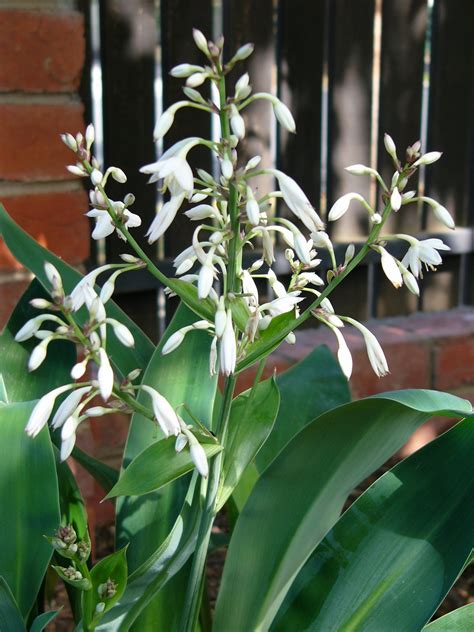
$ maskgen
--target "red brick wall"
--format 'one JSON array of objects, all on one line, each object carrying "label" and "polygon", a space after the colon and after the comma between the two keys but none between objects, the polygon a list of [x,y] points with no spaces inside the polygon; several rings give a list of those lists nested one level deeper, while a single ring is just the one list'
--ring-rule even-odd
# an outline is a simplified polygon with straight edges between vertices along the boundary
[{"label": "red brick wall", "polygon": [[[65,168],[73,156],[59,139],[59,133],[66,131],[75,132],[84,129],[83,106],[77,93],[83,68],[85,47],[83,16],[72,8],[71,2],[45,2],[25,3],[22,10],[23,2],[3,2],[0,11],[0,200],[15,220],[41,243],[74,265],[80,264],[89,254],[89,236],[88,223],[84,215],[87,210],[87,197],[81,182],[73,178]],[[29,280],[29,276],[13,258],[4,245],[0,244],[0,329],[6,321],[15,303]]]}]

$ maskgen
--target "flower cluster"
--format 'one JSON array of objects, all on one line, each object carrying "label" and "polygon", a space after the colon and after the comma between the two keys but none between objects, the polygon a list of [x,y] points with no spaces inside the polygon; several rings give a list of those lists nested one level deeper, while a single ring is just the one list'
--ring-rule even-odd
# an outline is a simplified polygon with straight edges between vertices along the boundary
[{"label": "flower cluster", "polygon": [[[371,366],[379,377],[389,372],[381,345],[367,328],[346,314],[336,314],[328,295],[371,249],[379,255],[382,269],[396,289],[404,284],[411,293],[418,294],[423,265],[430,270],[441,263],[440,251],[450,249],[439,239],[421,240],[406,234],[381,234],[389,215],[415,203],[428,203],[438,220],[451,229],[455,227],[450,213],[436,201],[406,188],[419,167],[439,160],[440,152],[420,153],[420,142],[408,147],[404,162],[400,161],[394,141],[385,134],[385,147],[395,170],[389,185],[376,170],[358,163],[347,168],[352,175],[374,177],[382,189],[381,208],[373,208],[359,193],[348,193],[335,202],[328,214],[328,221],[338,221],[355,201],[367,211],[369,233],[366,243],[358,250],[350,243],[341,262],[336,260],[335,250],[324,223],[296,181],[278,169],[262,167],[259,155],[243,162],[239,158],[239,145],[246,134],[245,109],[258,99],[268,101],[279,124],[295,133],[295,122],[289,109],[274,94],[253,92],[247,72],[236,80],[233,94],[226,94],[226,79],[237,63],[252,54],[252,44],[241,47],[228,63],[223,62],[222,43],[209,42],[199,30],[194,30],[194,41],[207,60],[204,65],[180,64],[171,70],[172,76],[186,80],[183,91],[186,98],[169,107],[155,124],[155,140],[165,137],[180,110],[186,107],[219,117],[221,130],[218,142],[193,136],[175,143],[156,161],[141,168],[158,185],[165,200],[145,234],[151,244],[163,236],[181,210],[196,225],[191,242],[174,260],[175,276],[193,291],[198,303],[212,306],[193,324],[174,332],[162,348],[163,355],[174,351],[192,331],[203,330],[210,335],[210,372],[230,376],[276,317],[288,314],[288,325],[279,341],[295,342],[294,328],[311,315],[336,334],[339,347],[338,358],[344,374],[349,378],[352,371],[352,358],[342,332],[346,324],[357,328],[363,336]],[[122,255],[123,263],[101,266],[84,277],[68,296],[64,292],[59,274],[49,263],[45,268],[52,287],[52,302],[37,300],[33,305],[50,311],[28,322],[16,335],[19,341],[35,336],[41,340],[30,357],[30,369],[35,369],[44,359],[49,342],[56,339],[72,340],[84,348],[84,358],[72,368],[71,377],[76,381],[84,376],[89,361],[97,368],[97,377],[88,382],[74,383],[56,389],[41,399],[28,422],[27,433],[36,434],[50,418],[56,398],[71,390],[53,417],[52,426],[62,429],[62,458],[66,458],[73,448],[76,426],[85,418],[126,407],[143,412],[135,397],[137,389],[149,395],[153,411],[147,414],[158,422],[165,436],[176,436],[177,451],[188,445],[197,469],[206,477],[208,469],[205,454],[194,433],[165,398],[150,386],[134,386],[135,372],[121,382],[116,379],[106,351],[107,327],[111,327],[122,344],[133,346],[133,337],[125,326],[106,315],[105,305],[113,293],[116,276],[144,266],[167,286],[167,292],[179,294],[181,285],[163,276],[128,231],[141,225],[140,216],[129,211],[135,197],[129,192],[120,202],[109,198],[105,188],[110,177],[123,184],[128,179],[119,167],[110,167],[104,171],[92,154],[94,130],[90,124],[84,135],[63,134],[62,140],[75,154],[78,161],[67,169],[92,182],[90,216],[96,221],[92,237],[99,240],[115,232],[135,250],[135,255]],[[213,154],[217,175],[191,167],[187,157],[196,146],[204,146]],[[284,284],[274,271],[276,236],[284,246],[290,281]],[[276,189],[260,197],[253,181],[264,174],[270,178]],[[409,244],[406,254],[400,261],[388,251],[392,240],[404,240]],[[327,249],[332,265],[325,275],[318,270],[318,250]],[[206,82],[213,84],[220,99],[209,100],[197,89]],[[273,199],[282,200],[290,212],[285,217],[273,215]],[[74,315],[85,304],[89,317],[80,328]],[[94,288],[99,273],[112,272],[98,294]],[[85,407],[99,393],[107,407]],[[261,253],[246,267],[245,250]],[[262,281],[270,289],[271,295],[260,295]],[[40,329],[46,321],[56,327],[54,331]]]}]

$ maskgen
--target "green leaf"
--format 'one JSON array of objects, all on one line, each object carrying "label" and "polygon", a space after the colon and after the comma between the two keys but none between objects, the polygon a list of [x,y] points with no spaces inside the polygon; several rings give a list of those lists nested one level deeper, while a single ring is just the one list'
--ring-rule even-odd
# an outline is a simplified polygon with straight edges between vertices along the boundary
[{"label": "green leaf", "polygon": [[474,625],[474,603],[470,603],[447,614],[439,618],[423,628],[423,632],[472,632]]},{"label": "green leaf", "polygon": [[466,420],[397,465],[378,480],[349,508],[315,551],[296,580],[272,630],[304,629],[309,631],[346,632],[357,630],[376,632],[387,628],[412,632],[420,630],[437,609],[459,574],[474,544],[473,524],[474,520],[474,425],[472,420]]},{"label": "green leaf", "polygon": [[0,629],[3,632],[26,632],[26,628],[20,611],[13,595],[4,577],[0,576]]},{"label": "green leaf", "polygon": [[325,412],[350,401],[350,392],[347,380],[329,348],[325,346],[319,346],[311,351],[303,360],[278,376],[276,380],[280,393],[281,402],[276,421],[270,435],[257,456],[256,463],[259,471],[263,471],[290,439],[306,425],[320,415]]},{"label": "green leaf", "polygon": [[98,460],[88,454],[76,446],[75,446],[72,453],[73,458],[98,482],[105,492],[109,492],[117,482],[119,477],[119,472],[113,468]]},{"label": "green leaf", "polygon": [[96,631],[111,632],[126,632],[143,611],[170,579],[174,578],[188,560],[194,550],[200,521],[201,507],[204,500],[204,495],[200,484],[196,485],[200,477],[195,473],[191,481],[183,507],[170,533],[162,544],[129,578],[126,589],[120,600],[104,618]]},{"label": "green leaf", "polygon": [[51,621],[58,615],[61,610],[59,610],[46,612],[39,615],[35,618],[30,629],[30,632],[42,632]]},{"label": "green leaf", "polygon": [[36,338],[20,343],[16,342],[14,338],[19,329],[31,318],[37,316],[40,312],[29,305],[31,298],[48,296],[38,282],[34,280],[29,286],[21,298],[0,337],[0,372],[3,378],[5,394],[9,402],[30,401],[38,398],[54,388],[70,381],[69,371],[76,361],[76,351],[73,344],[63,341],[54,341],[50,346],[47,358],[38,369],[30,373],[27,369],[28,358],[33,348],[39,342]]},{"label": "green leaf", "polygon": [[[177,453],[175,449],[175,437],[153,443],[136,457],[122,473],[117,483],[105,497],[109,499],[118,496],[140,496],[157,490],[194,469],[194,465],[189,450],[186,448]],[[206,443],[200,437],[199,439],[208,459],[222,450],[222,446],[208,438]]]},{"label": "green leaf", "polygon": [[283,341],[285,337],[280,334],[281,330],[295,320],[294,312],[289,312],[280,315],[272,319],[267,329],[260,333],[258,338],[250,345],[244,359],[237,363],[236,372],[238,373],[248,368],[266,356],[278,347]]},{"label": "green leaf", "polygon": [[[191,331],[177,350],[165,356],[161,356],[162,345],[173,332],[196,321],[196,317],[185,305],[180,305],[144,375],[143,382],[154,387],[175,406],[185,403],[199,420],[209,427],[212,419],[212,413],[217,384],[216,376],[209,377],[209,361],[210,337],[203,331]],[[133,572],[153,554],[167,538],[183,505],[189,483],[185,477],[161,489],[141,497],[131,497],[119,498],[117,502],[117,534],[120,545],[130,544],[127,554],[129,569]],[[178,576],[162,591],[136,623],[137,631],[158,628],[165,630],[174,628],[173,619],[180,610],[185,590],[184,578]],[[158,429],[147,419],[135,413],[132,420],[125,452],[124,466],[128,465],[134,457],[157,440]],[[144,395],[142,401],[148,405],[149,401]],[[185,416],[184,409],[179,410]]]},{"label": "green leaf", "polygon": [[8,403],[8,397],[6,389],[6,386],[2,374],[0,374],[0,404]]},{"label": "green leaf", "polygon": [[448,414],[461,417],[471,414],[472,408],[469,402],[448,394],[419,390],[387,394],[346,404],[322,415],[302,429],[279,454],[260,477],[238,520],[230,545],[216,609],[215,632],[226,631],[226,622],[231,621],[237,630],[265,629],[270,624],[296,575],[319,542],[336,521],[351,490],[387,460],[407,439],[416,428],[434,414]]},{"label": "green leaf", "polygon": [[29,437],[23,432],[35,402],[23,402],[1,406],[0,411],[0,505],[2,509],[2,534],[0,546],[0,569],[12,591],[23,615],[27,615],[33,605],[52,554],[52,548],[42,535],[51,535],[59,524],[58,487],[54,457],[48,431],[44,428],[34,440]]},{"label": "green leaf", "polygon": [[[110,610],[119,600],[123,594],[127,584],[127,570],[126,547],[111,554],[96,564],[91,570],[92,592],[93,598],[91,604],[93,613],[98,603],[105,603],[104,613]],[[115,593],[109,597],[100,594],[101,587],[110,579],[115,583]]]},{"label": "green leaf", "polygon": [[257,453],[271,432],[278,410],[280,402],[279,392],[275,380],[271,378],[258,384],[255,390],[250,389],[233,400],[231,410],[229,424],[229,430],[224,457],[223,470],[223,482],[219,491],[218,504],[218,509],[222,507],[234,490],[247,466],[251,463]]},{"label": "green leaf", "polygon": [[[50,285],[43,268],[45,261],[51,262],[58,270],[61,275],[66,292],[70,292],[82,278],[81,274],[39,244],[11,219],[4,207],[0,203],[0,233],[3,237],[6,244],[16,259],[32,272],[46,289],[50,290]],[[133,334],[135,341],[135,348],[125,347],[112,336],[108,342],[108,348],[114,364],[121,373],[125,375],[135,368],[146,368],[155,346],[142,331],[113,301],[108,301],[107,306],[107,314],[125,324]],[[83,322],[83,313],[79,312],[76,316],[79,323]]]}]

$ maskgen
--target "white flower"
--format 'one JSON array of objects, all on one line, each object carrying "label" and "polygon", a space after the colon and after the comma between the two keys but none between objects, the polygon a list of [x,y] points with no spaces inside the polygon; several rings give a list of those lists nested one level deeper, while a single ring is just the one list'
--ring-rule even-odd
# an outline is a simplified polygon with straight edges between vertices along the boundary
[{"label": "white flower", "polygon": [[79,424],[79,419],[76,415],[71,415],[65,422],[62,428],[61,435],[61,440],[60,457],[61,461],[65,461],[70,455],[74,447],[76,439],[76,431]]},{"label": "white flower", "polygon": [[85,133],[86,146],[88,150],[89,150],[94,142],[95,138],[95,132],[93,124],[89,124],[86,128]]},{"label": "white flower", "polygon": [[247,43],[240,47],[235,54],[233,58],[234,61],[241,61],[245,59],[251,55],[254,49],[254,44],[250,43]]},{"label": "white flower", "polygon": [[251,275],[247,270],[243,270],[241,275],[242,283],[242,293],[250,296],[245,297],[248,305],[254,307],[258,306],[259,300],[259,296],[258,289],[256,285],[254,280]]},{"label": "white flower", "polygon": [[132,334],[128,328],[123,324],[115,319],[111,318],[107,318],[106,321],[108,323],[113,327],[114,332],[116,336],[123,345],[127,347],[134,347],[134,338]]},{"label": "white flower", "polygon": [[203,478],[207,478],[209,473],[209,468],[205,451],[201,445],[197,440],[190,432],[188,436],[189,441],[190,453],[191,458],[196,468]]},{"label": "white flower", "polygon": [[378,172],[374,169],[362,164],[356,164],[348,166],[344,169],[352,175],[358,175],[356,176],[364,175],[368,175],[376,177],[379,176]]},{"label": "white flower", "polygon": [[184,434],[179,434],[176,439],[175,446],[175,451],[179,453],[180,452],[185,448],[188,443],[188,437],[183,433]]},{"label": "white flower", "polygon": [[346,342],[340,330],[336,327],[332,326],[331,328],[335,334],[337,338],[338,342],[338,350],[337,354],[339,363],[342,370],[347,379],[350,379],[352,372],[353,366],[353,362],[351,354]]},{"label": "white flower", "polygon": [[195,137],[190,137],[176,143],[165,152],[157,162],[151,163],[144,166],[140,169],[140,172],[151,175],[150,182],[155,182],[164,178],[164,187],[170,189],[172,196],[182,193],[188,199],[192,196],[194,187],[193,173],[191,168],[186,159],[188,153],[192,148],[200,143],[202,139]]},{"label": "white flower", "polygon": [[396,146],[393,140],[389,134],[385,133],[384,136],[384,142],[385,148],[387,152],[392,158],[396,163],[398,160],[396,150]]},{"label": "white flower", "polygon": [[78,146],[76,140],[72,134],[68,133],[63,133],[65,134],[60,134],[60,137],[63,143],[70,149],[74,152],[77,152],[78,148]]},{"label": "white flower", "polygon": [[[120,237],[121,234],[118,228],[117,229],[108,211],[94,208],[85,214],[89,217],[95,218],[96,224],[92,234],[92,238],[97,240],[102,239],[112,234],[115,229]],[[141,225],[141,219],[137,214],[131,213],[127,208],[121,212],[120,221],[128,228],[133,228]]]},{"label": "white flower", "polygon": [[400,208],[402,204],[402,198],[397,187],[395,186],[393,190],[390,198],[390,202],[391,206],[394,211],[398,211]]},{"label": "white flower", "polygon": [[101,171],[97,169],[93,169],[90,176],[92,182],[94,186],[97,186],[101,184],[104,176],[103,175]]},{"label": "white flower", "polygon": [[235,99],[238,100],[246,97],[250,93],[249,84],[249,75],[250,74],[246,73],[240,77],[236,83],[235,88]]},{"label": "white flower", "polygon": [[432,268],[442,263],[442,258],[437,250],[450,250],[450,247],[443,243],[441,239],[433,238],[422,240],[418,240],[412,237],[410,239],[411,245],[401,262],[406,268],[410,268],[414,276],[418,278],[422,271],[423,262],[427,268]]},{"label": "white flower", "polygon": [[61,276],[55,266],[49,262],[45,262],[44,267],[45,273],[54,290],[57,291],[62,291],[63,287]]},{"label": "white flower", "polygon": [[88,361],[88,359],[84,359],[84,360],[80,362],[75,364],[72,368],[70,374],[72,379],[77,380],[81,378],[85,373],[87,367]]},{"label": "white flower", "polygon": [[276,99],[273,104],[273,108],[275,116],[280,124],[290,132],[295,133],[296,129],[295,121],[291,112],[287,106],[283,102],[278,99]]},{"label": "white flower", "polygon": [[256,226],[260,223],[260,208],[258,203],[255,198],[251,187],[247,186],[246,193],[247,197],[246,206],[246,211],[249,222],[253,225]]},{"label": "white flower", "polygon": [[396,288],[400,288],[403,283],[402,275],[399,268],[397,264],[397,260],[391,255],[388,252],[385,248],[381,247],[377,247],[377,251],[381,254],[381,264],[384,272],[387,277],[394,286]]},{"label": "white flower", "polygon": [[214,268],[212,264],[213,256],[214,254],[212,248],[208,254],[204,263],[201,268],[199,272],[198,281],[198,295],[199,299],[204,299],[208,297],[211,291],[213,283],[214,277]]},{"label": "white flower", "polygon": [[108,400],[112,393],[114,381],[114,374],[108,357],[106,352],[103,348],[99,348],[99,360],[98,381],[100,393],[104,401]]},{"label": "white flower", "polygon": [[324,229],[324,224],[315,211],[305,194],[296,182],[291,178],[279,170],[269,168],[268,173],[273,174],[277,178],[281,192],[286,203],[295,216],[302,221],[305,226],[311,231],[316,231]]},{"label": "white flower", "polygon": [[365,201],[363,197],[359,194],[352,192],[344,195],[335,202],[329,212],[328,217],[328,221],[335,221],[342,217],[347,211],[352,200],[357,200],[361,202]]},{"label": "white flower", "polygon": [[[219,303],[215,315],[214,325],[215,327],[215,333],[217,338],[221,338],[225,330],[226,323],[227,319],[226,312],[224,297],[220,296]],[[244,293],[246,291],[243,289]]]},{"label": "white flower", "polygon": [[18,342],[22,342],[27,340],[33,336],[40,328],[44,321],[52,321],[60,324],[61,325],[65,324],[61,319],[56,316],[49,314],[44,314],[39,316],[38,316],[31,319],[26,322],[17,333],[15,336],[15,340]]},{"label": "white flower", "polygon": [[231,310],[228,308],[226,316],[226,322],[220,345],[220,370],[224,375],[228,376],[234,372],[236,363],[236,340],[232,322],[232,317]]},{"label": "white flower", "polygon": [[92,387],[90,386],[86,386],[74,390],[66,397],[57,410],[51,422],[51,427],[54,429],[61,427],[69,417],[73,414],[84,394],[90,391]]},{"label": "white flower", "polygon": [[209,76],[207,72],[199,72],[191,75],[187,78],[186,82],[186,86],[188,87],[195,88],[203,84],[204,82],[208,77]]},{"label": "white flower", "polygon": [[387,362],[383,351],[378,341],[372,332],[360,323],[357,321],[349,317],[343,317],[343,319],[351,324],[361,332],[364,338],[369,361],[374,371],[379,378],[389,373]]},{"label": "white flower", "polygon": [[414,162],[413,166],[415,167],[424,165],[428,165],[433,163],[440,159],[443,153],[438,151],[433,151],[425,154],[421,156],[418,160]]},{"label": "white flower", "polygon": [[203,33],[199,30],[195,28],[193,28],[193,38],[196,45],[203,53],[207,55],[209,52],[208,50],[208,46],[206,38]]},{"label": "white flower", "polygon": [[223,177],[227,180],[231,179],[233,174],[233,166],[231,160],[227,158],[226,158],[221,161],[221,170]]},{"label": "white flower", "polygon": [[41,430],[46,424],[51,414],[55,404],[56,398],[60,395],[73,387],[73,385],[66,385],[57,388],[51,391],[42,397],[35,406],[29,418],[25,431],[29,436],[34,437],[38,435]]},{"label": "white flower", "polygon": [[47,347],[51,339],[51,335],[41,341],[33,350],[29,358],[28,363],[28,370],[31,372],[35,370],[42,364],[46,357],[47,353]]},{"label": "white flower", "polygon": [[279,315],[290,311],[294,308],[296,304],[303,300],[303,298],[298,297],[299,292],[292,292],[283,297],[279,297],[268,303],[264,304],[259,307],[260,311],[268,311],[271,316],[274,317]]},{"label": "white flower", "polygon": [[230,123],[232,131],[236,136],[240,139],[244,138],[245,134],[245,123],[243,118],[238,111],[235,105],[232,105],[230,112]]},{"label": "white flower", "polygon": [[173,408],[166,398],[153,388],[147,385],[142,385],[142,389],[150,395],[154,414],[165,436],[176,435],[180,434],[181,429],[177,415]]},{"label": "white flower", "polygon": [[432,207],[436,218],[444,225],[449,228],[455,230],[455,224],[454,220],[448,210],[444,206],[440,205],[437,201],[432,198],[425,196],[424,195],[421,199]]},{"label": "white flower", "polygon": [[300,231],[295,230],[293,233],[294,241],[294,247],[296,254],[298,258],[303,264],[307,265],[311,265],[311,249],[313,245],[312,239],[307,241]]},{"label": "white flower", "polygon": [[159,239],[165,232],[174,220],[179,209],[184,199],[185,195],[184,192],[171,197],[162,207],[155,217],[146,234],[149,244],[153,243]]},{"label": "white flower", "polygon": [[402,265],[402,274],[403,280],[406,286],[410,292],[418,296],[419,296],[420,292],[418,284],[413,274]]},{"label": "white flower", "polygon": [[201,66],[193,65],[185,63],[176,66],[170,71],[170,75],[176,78],[184,78],[189,76],[196,72],[199,72],[205,69]]}]

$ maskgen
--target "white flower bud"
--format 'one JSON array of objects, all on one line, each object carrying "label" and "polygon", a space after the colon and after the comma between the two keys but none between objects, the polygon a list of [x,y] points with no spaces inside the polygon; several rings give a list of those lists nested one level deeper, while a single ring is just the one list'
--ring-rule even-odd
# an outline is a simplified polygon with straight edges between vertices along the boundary
[{"label": "white flower bud", "polygon": [[103,179],[103,175],[102,172],[97,169],[93,169],[93,170],[90,176],[92,182],[94,186],[97,186],[101,184]]},{"label": "white flower bud", "polygon": [[64,134],[60,134],[60,137],[62,141],[68,148],[74,152],[77,152],[78,148],[78,146],[75,138],[70,133],[66,133]]},{"label": "white flower bud", "polygon": [[241,61],[249,57],[252,53],[254,49],[254,44],[250,43],[247,43],[239,48],[235,54],[233,58],[234,61]]},{"label": "white flower bud", "polygon": [[234,104],[231,108],[230,117],[230,123],[232,131],[236,137],[240,139],[244,138],[245,134],[245,122],[243,118],[238,111]]},{"label": "white flower bud", "polygon": [[212,206],[208,204],[201,204],[190,209],[184,213],[186,216],[192,220],[202,220],[207,218],[216,217],[218,214],[217,210]]},{"label": "white flower bud", "polygon": [[52,307],[52,303],[49,301],[45,299],[40,298],[37,298],[30,300],[30,305],[36,309],[48,309]]},{"label": "white flower bud", "polygon": [[57,410],[51,422],[51,427],[54,429],[61,427],[70,416],[74,413],[80,402],[83,396],[91,390],[91,386],[86,386],[74,390],[66,397]]},{"label": "white flower bud", "polygon": [[261,156],[257,155],[250,159],[247,163],[245,167],[245,171],[251,170],[252,169],[256,167],[261,162],[262,158]]},{"label": "white flower bud", "polygon": [[88,360],[86,359],[76,364],[72,367],[70,374],[72,379],[77,380],[81,378],[85,373],[87,366]]},{"label": "white flower bud", "polygon": [[348,246],[345,253],[344,263],[344,267],[348,265],[348,264],[353,258],[355,254],[355,245],[351,243]]},{"label": "white flower bud", "polygon": [[141,389],[150,395],[155,416],[162,430],[166,437],[173,435],[177,435],[181,433],[181,429],[177,415],[173,408],[167,399],[150,386],[142,385]]},{"label": "white flower bud", "polygon": [[170,71],[170,75],[176,78],[184,78],[189,76],[197,72],[201,72],[205,69],[201,66],[193,65],[185,63],[176,66]]},{"label": "white flower bud", "polygon": [[228,376],[234,372],[236,363],[236,340],[233,327],[231,310],[228,308],[226,316],[226,322],[220,345],[220,370],[224,375]]},{"label": "white flower bud", "polygon": [[385,133],[384,136],[384,145],[387,152],[392,158],[396,163],[398,160],[396,150],[396,146],[393,140],[389,134]]},{"label": "white flower bud", "polygon": [[438,151],[433,151],[425,154],[421,156],[418,160],[414,162],[413,166],[415,167],[424,165],[428,165],[433,163],[440,159],[443,153]]},{"label": "white flower bud", "polygon": [[186,82],[186,86],[194,88],[199,86],[202,85],[207,78],[208,77],[207,73],[199,72],[191,75],[187,78]]},{"label": "white flower bud", "polygon": [[455,229],[455,223],[453,218],[449,212],[444,206],[438,204],[433,207],[433,211],[436,218],[444,225],[449,228],[453,230]]},{"label": "white flower bud", "polygon": [[129,347],[134,347],[135,342],[132,334],[126,326],[120,322],[112,318],[108,318],[107,322],[112,325],[115,334],[118,339],[124,346]]},{"label": "white flower bud", "polygon": [[294,333],[295,332],[291,332],[286,336],[285,341],[285,342],[292,345],[296,343],[296,337]]},{"label": "white flower bud", "polygon": [[246,191],[247,198],[246,207],[246,211],[249,222],[253,225],[256,226],[260,223],[260,208],[258,203],[255,198],[251,187],[247,186]]},{"label": "white flower bud", "polygon": [[50,340],[49,339],[45,339],[34,348],[29,358],[28,365],[28,369],[30,372],[36,370],[43,362],[46,357],[47,353],[47,346]]},{"label": "white flower bud", "polygon": [[100,393],[104,401],[108,400],[112,393],[114,381],[114,374],[108,357],[104,348],[99,348],[99,360],[98,381]]},{"label": "white flower bud", "polygon": [[249,85],[249,77],[248,73],[246,73],[240,77],[235,86],[235,99],[238,100],[244,98],[249,95],[250,90]]},{"label": "white flower bud", "polygon": [[224,297],[220,296],[218,307],[215,314],[215,333],[218,338],[221,338],[224,332],[227,318],[226,313]]},{"label": "white flower bud", "polygon": [[353,175],[361,176],[368,175],[374,176],[378,175],[376,171],[369,167],[362,164],[355,164],[345,168],[346,171]]},{"label": "white flower bud", "polygon": [[166,342],[163,347],[161,351],[162,355],[166,355],[170,353],[179,347],[183,341],[185,337],[185,333],[187,333],[182,330],[187,328],[182,329],[178,330],[171,335]]},{"label": "white flower bud", "polygon": [[154,129],[153,136],[155,141],[157,141],[164,137],[171,127],[174,121],[174,111],[166,110],[160,117],[157,122]]},{"label": "white flower bud", "polygon": [[201,31],[195,28],[193,28],[193,38],[196,45],[198,49],[200,49],[205,55],[209,55],[209,51],[206,37],[204,35]]},{"label": "white flower bud", "polygon": [[198,281],[198,296],[200,300],[204,299],[208,297],[212,287],[214,278],[213,267],[211,261],[204,263],[199,272]]},{"label": "white flower bud", "polygon": [[111,167],[109,170],[114,180],[120,183],[124,183],[127,181],[127,177],[123,170],[117,167]]},{"label": "white flower bud", "polygon": [[397,187],[394,187],[390,198],[390,202],[391,206],[394,211],[398,211],[400,209],[402,202],[402,200],[401,196]]},{"label": "white flower bud", "polygon": [[379,213],[375,213],[369,217],[370,220],[372,224],[377,225],[375,224],[380,224],[382,221],[382,217]]},{"label": "white flower bud", "polygon": [[95,138],[95,132],[93,124],[89,124],[86,129],[85,134],[86,146],[88,150],[89,150],[94,142]]},{"label": "white flower bud", "polygon": [[340,366],[342,371],[348,380],[350,379],[352,372],[353,366],[353,362],[350,350],[349,349],[342,334],[337,327],[331,327],[336,336],[338,341],[338,350],[337,355]]},{"label": "white flower bud", "polygon": [[397,260],[391,255],[390,255],[386,249],[382,247],[377,248],[381,255],[381,264],[384,272],[387,277],[396,289],[402,286],[403,282],[402,276],[399,268]]},{"label": "white flower bud", "polygon": [[209,473],[209,468],[205,451],[201,445],[194,437],[190,432],[189,436],[190,452],[191,458],[196,468],[203,478],[207,478]]},{"label": "white flower bud", "polygon": [[292,114],[288,107],[284,103],[277,99],[273,106],[274,113],[279,123],[290,132],[295,133],[296,129],[296,125]]},{"label": "white flower bud", "polygon": [[221,161],[221,170],[222,174],[226,180],[230,180],[232,178],[233,172],[233,166],[231,160],[227,158],[226,158]]},{"label": "white flower bud", "polygon": [[188,442],[188,437],[184,434],[178,434],[175,444],[175,451],[179,453],[180,452],[185,448]]},{"label": "white flower bud", "polygon": [[71,389],[71,385],[66,385],[57,388],[44,395],[36,404],[29,418],[25,431],[30,437],[36,437],[47,422],[52,412],[57,397],[66,391]]},{"label": "white flower bud", "polygon": [[402,277],[405,284],[409,291],[419,297],[420,292],[418,284],[413,274],[406,269],[402,270]]},{"label": "white flower bud", "polygon": [[358,329],[363,335],[366,346],[369,361],[373,369],[377,376],[382,377],[388,373],[389,371],[385,356],[381,347],[375,336],[367,328],[357,321],[348,317],[344,319]]},{"label": "white flower bud", "polygon": [[360,201],[363,200],[362,196],[356,193],[347,193],[341,197],[334,203],[329,212],[328,217],[328,221],[335,221],[341,218],[347,211],[352,200],[355,199]]}]

